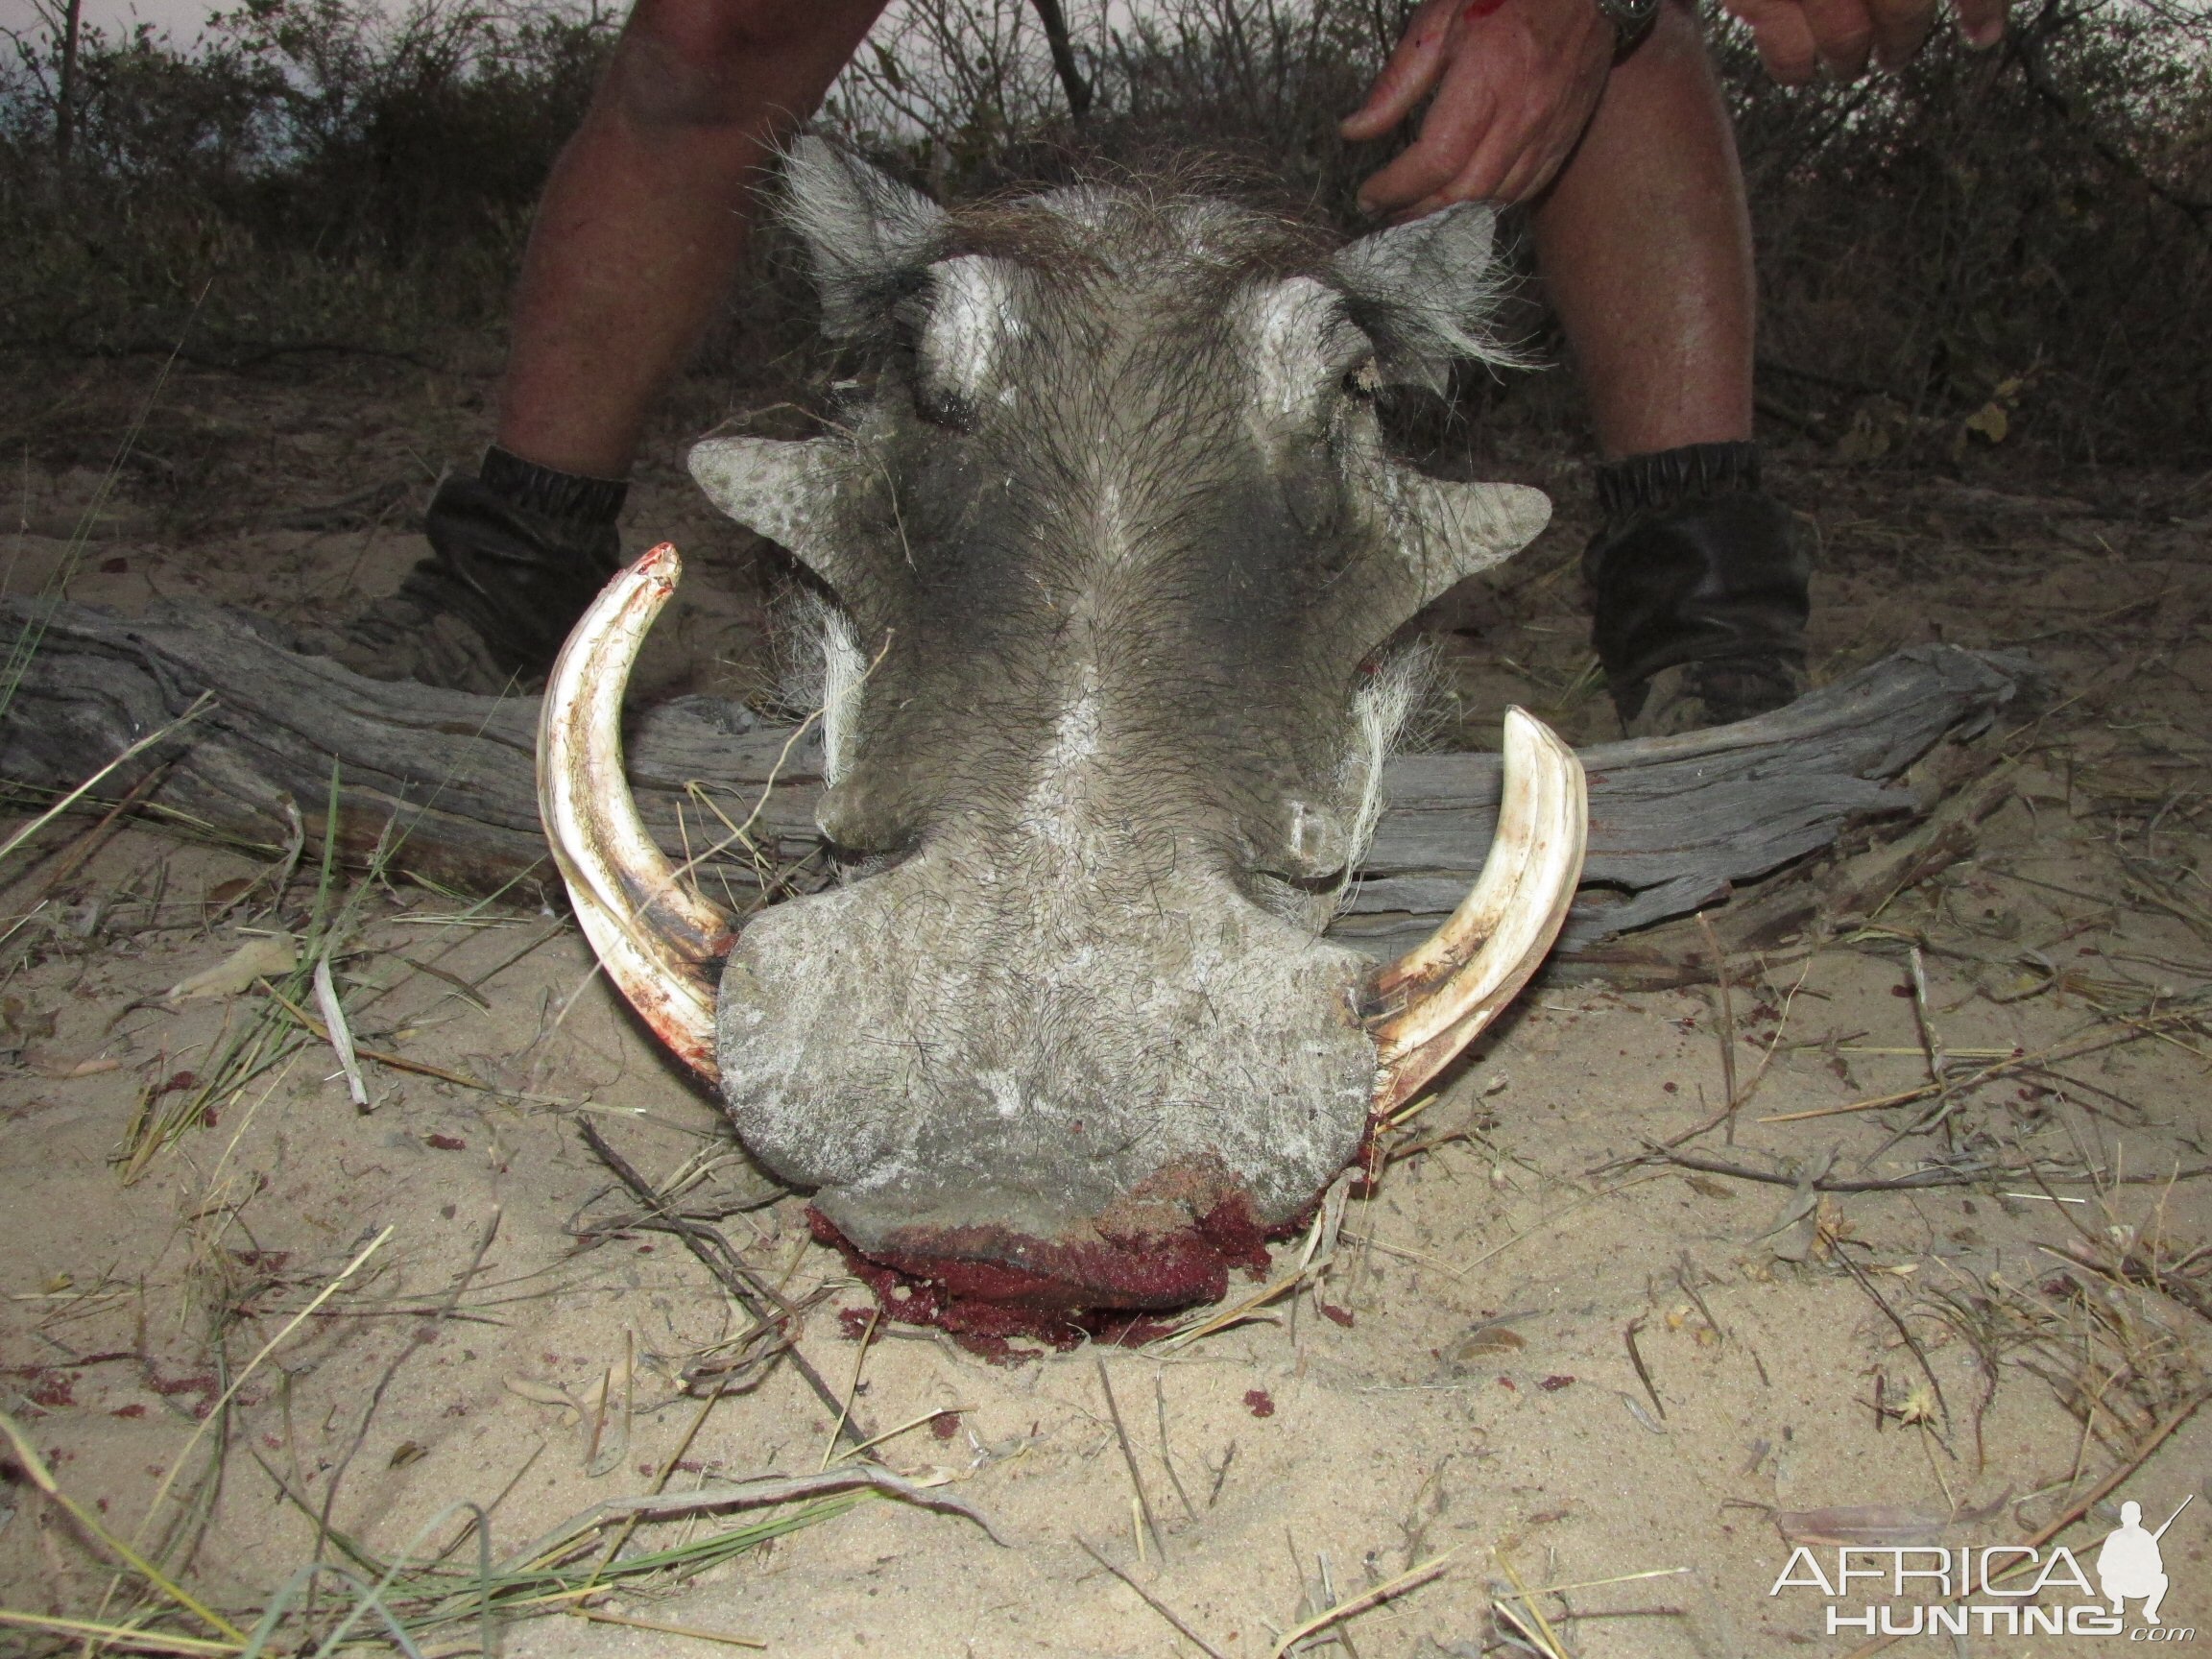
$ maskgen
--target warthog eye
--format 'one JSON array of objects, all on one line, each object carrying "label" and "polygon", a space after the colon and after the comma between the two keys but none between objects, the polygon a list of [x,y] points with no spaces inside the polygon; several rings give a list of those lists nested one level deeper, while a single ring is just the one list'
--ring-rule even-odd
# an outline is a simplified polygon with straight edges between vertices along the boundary
[{"label": "warthog eye", "polygon": [[893,314],[892,343],[894,371],[906,383],[914,412],[928,424],[954,431],[970,431],[974,425],[975,411],[972,400],[938,370],[929,347],[930,310],[926,296],[914,295],[902,301]]},{"label": "warthog eye", "polygon": [[913,403],[918,414],[930,424],[955,431],[972,431],[975,424],[975,411],[968,399],[941,386],[932,385],[925,377],[917,376],[913,386]]},{"label": "warthog eye", "polygon": [[926,286],[901,305],[898,316],[899,332],[909,360],[917,412],[932,423],[959,430],[973,430],[986,402],[1011,402],[1014,393],[1006,372],[1005,354],[1022,334],[1020,273],[1003,261],[972,253],[941,260],[929,268]]}]

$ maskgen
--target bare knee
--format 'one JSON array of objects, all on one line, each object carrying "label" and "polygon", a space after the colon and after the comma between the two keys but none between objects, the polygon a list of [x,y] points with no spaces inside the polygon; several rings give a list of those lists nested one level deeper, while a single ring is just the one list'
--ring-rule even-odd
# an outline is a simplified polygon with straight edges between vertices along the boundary
[{"label": "bare knee", "polygon": [[637,128],[734,126],[749,129],[778,129],[805,120],[881,10],[884,0],[636,0],[600,93]]}]

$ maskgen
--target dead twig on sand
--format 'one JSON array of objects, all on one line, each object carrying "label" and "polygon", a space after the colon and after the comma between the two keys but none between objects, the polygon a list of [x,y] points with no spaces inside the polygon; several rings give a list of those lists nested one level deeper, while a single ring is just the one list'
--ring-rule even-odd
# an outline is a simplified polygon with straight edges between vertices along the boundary
[{"label": "dead twig on sand", "polygon": [[1735,1143],[1736,1117],[1742,1103],[1737,1078],[1736,1052],[1737,1039],[1731,985],[1723,950],[1708,916],[1701,909],[1695,919],[1705,940],[1714,967],[1725,1109],[1724,1143]]},{"label": "dead twig on sand", "polygon": [[1896,1332],[1912,1356],[1929,1383],[1948,1430],[1951,1424],[1951,1413],[1940,1384],[1922,1346],[1893,1308],[1879,1294],[1866,1275],[1842,1248],[1833,1251],[1833,1259],[1845,1268]]},{"label": "dead twig on sand", "polygon": [[2064,1261],[2118,1282],[2148,1288],[2182,1306],[2205,1320],[2212,1321],[2212,1288],[2170,1266],[2163,1266],[2136,1250],[2119,1254],[2096,1250],[2086,1241],[2067,1240],[2056,1246],[2043,1246]]},{"label": "dead twig on sand", "polygon": [[1133,1592],[1181,1635],[1212,1659],[1227,1659],[1220,1649],[1206,1641],[1170,1608],[1137,1582],[1130,1575],[1105,1558],[1096,1549],[1079,1535],[1073,1535],[1073,1540],[1091,1558]]},{"label": "dead twig on sand", "polygon": [[1176,1469],[1169,1447],[1167,1414],[1162,1372],[1156,1371],[1154,1377],[1156,1405],[1161,1439],[1161,1459],[1190,1521],[1195,1523],[1199,1518]]},{"label": "dead twig on sand", "polygon": [[1162,1562],[1166,1560],[1164,1541],[1142,1479],[1138,1460],[1124,1424],[1103,1357],[1096,1359],[1097,1374],[1106,1401],[1117,1439],[1130,1479],[1143,1525]]},{"label": "dead twig on sand", "polygon": [[1955,1080],[1930,1083],[1911,1089],[1839,1105],[1768,1115],[1757,1120],[1766,1123],[1783,1123],[1889,1108],[1937,1096],[1948,1098],[2022,1070],[2032,1070],[2163,1033],[2166,1028],[2204,1021],[2204,1008],[2193,1006],[2139,1016],[2103,1015],[2101,1020],[2116,1021],[2129,1027],[2118,1036],[2101,1031],[2095,1040],[2071,1046],[2071,1038],[2036,1051],[2009,1056]]},{"label": "dead twig on sand", "polygon": [[1848,1179],[1821,1176],[1807,1184],[1800,1177],[1759,1169],[1677,1150],[1647,1141],[1647,1155],[1631,1163],[1660,1163],[1695,1171],[1764,1184],[1790,1187],[1808,1186],[1811,1190],[1835,1193],[1903,1191],[1936,1188],[1990,1185],[2003,1180],[2033,1179],[2047,1182],[2108,1185],[2156,1185],[2212,1177],[2212,1165],[2190,1166],[2160,1174],[2108,1175],[2096,1171],[2069,1172],[2044,1170],[2032,1166],[2007,1166],[1928,1167],[1900,1177],[1882,1179]]},{"label": "dead twig on sand", "polygon": [[799,1312],[777,1291],[757,1275],[719,1230],[681,1215],[588,1119],[580,1122],[580,1130],[588,1144],[641,1204],[649,1216],[637,1225],[674,1234],[757,1322],[782,1330],[787,1341],[782,1349],[813,1393],[839,1421],[839,1434],[859,1447],[877,1438],[798,1349],[789,1329]]},{"label": "dead twig on sand", "polygon": [[1361,1611],[1405,1593],[1441,1574],[1458,1551],[1455,1549],[1423,1563],[1306,1621],[1282,1635],[1269,1652],[1268,1659],[1283,1659],[1298,1643]]},{"label": "dead twig on sand", "polygon": [[[2134,1451],[2091,1490],[2066,1507],[2057,1517],[2013,1548],[2026,1552],[2036,1551],[2085,1516],[2092,1508],[2135,1474],[2168,1438],[2187,1423],[2212,1395],[2212,1387],[2199,1389],[2149,1431]],[[1867,1659],[1893,1647],[1902,1637],[1887,1635],[1855,1648],[1843,1659]],[[2024,1560],[1998,1576],[2022,1571],[2033,1562]]]}]

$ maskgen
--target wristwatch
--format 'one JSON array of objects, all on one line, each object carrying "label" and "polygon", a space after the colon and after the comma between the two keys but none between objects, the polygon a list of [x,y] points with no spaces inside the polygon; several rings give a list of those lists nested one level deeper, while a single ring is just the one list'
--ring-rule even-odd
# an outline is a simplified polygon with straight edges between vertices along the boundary
[{"label": "wristwatch", "polygon": [[1614,60],[1618,62],[1629,56],[1651,32],[1664,0],[1595,0],[1599,12],[1612,24],[1615,34]]}]

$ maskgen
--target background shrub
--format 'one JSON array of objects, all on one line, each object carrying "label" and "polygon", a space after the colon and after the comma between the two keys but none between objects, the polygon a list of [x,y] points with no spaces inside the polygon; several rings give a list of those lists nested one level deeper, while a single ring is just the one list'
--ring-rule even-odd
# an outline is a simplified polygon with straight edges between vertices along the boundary
[{"label": "background shrub", "polygon": [[[1839,87],[1783,90],[1765,80],[1739,28],[1711,23],[1747,158],[1764,286],[1763,408],[1861,461],[1953,463],[1995,441],[2071,461],[2204,465],[2212,443],[2212,14],[2161,0],[2029,0],[2003,49],[1984,57],[1940,39],[1904,74]],[[63,100],[61,30],[17,38],[0,80],[0,346],[18,353],[187,349],[229,361],[322,344],[431,354],[495,326],[543,174],[581,115],[617,23],[612,16],[493,0],[421,0],[394,16],[343,0],[249,0],[186,48],[143,30],[124,39],[84,31]],[[1334,134],[1401,29],[1407,0],[1152,0],[1111,27],[1101,0],[1070,8],[1066,56],[1055,64],[1033,0],[904,0],[833,91],[824,121],[922,185],[952,197],[1198,148],[1296,209],[1354,228],[1356,182],[1386,157]],[[808,332],[805,289],[771,234],[755,262],[742,330],[727,329],[709,349],[714,371],[776,396]]]}]

